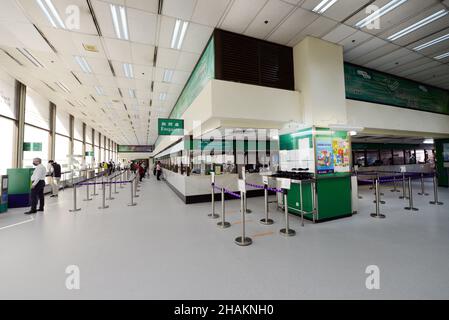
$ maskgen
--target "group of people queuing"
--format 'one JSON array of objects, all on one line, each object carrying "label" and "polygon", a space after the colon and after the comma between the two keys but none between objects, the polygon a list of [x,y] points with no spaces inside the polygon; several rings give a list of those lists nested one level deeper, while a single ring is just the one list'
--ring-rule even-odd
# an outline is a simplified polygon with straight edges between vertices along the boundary
[{"label": "group of people queuing", "polygon": [[115,172],[119,170],[121,170],[121,166],[119,162],[118,166],[114,161],[110,160],[109,162],[102,162],[99,167],[105,171],[108,176]]},{"label": "group of people queuing", "polygon": [[148,168],[147,164],[143,161],[138,161],[140,162],[132,162],[130,167],[132,172],[135,174],[139,173],[139,178],[141,182],[145,176],[146,177],[148,172]]}]

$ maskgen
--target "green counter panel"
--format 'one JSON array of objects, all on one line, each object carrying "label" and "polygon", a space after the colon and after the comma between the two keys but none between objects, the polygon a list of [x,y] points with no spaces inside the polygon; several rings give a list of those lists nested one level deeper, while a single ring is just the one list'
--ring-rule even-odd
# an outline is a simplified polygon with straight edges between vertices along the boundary
[{"label": "green counter panel", "polygon": [[8,169],[7,174],[9,178],[8,185],[8,195],[25,194],[30,193],[31,189],[31,177],[34,170],[29,168],[27,169]]},{"label": "green counter panel", "polygon": [[[351,181],[350,175],[344,174],[336,174],[319,177],[317,183],[317,204],[319,213],[317,219],[319,221],[339,218],[352,215],[352,204]],[[299,184],[292,184],[291,189],[287,197],[289,212],[295,215],[300,215],[300,201]],[[311,212],[313,204],[312,205],[311,185],[306,183],[303,187],[303,207],[306,212]],[[313,218],[312,214],[306,214],[305,216],[308,220]]]}]

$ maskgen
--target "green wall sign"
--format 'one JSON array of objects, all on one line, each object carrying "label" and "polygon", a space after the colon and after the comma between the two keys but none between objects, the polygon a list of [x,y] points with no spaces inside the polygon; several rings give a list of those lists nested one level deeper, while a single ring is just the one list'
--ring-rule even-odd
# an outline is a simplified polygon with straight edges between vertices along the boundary
[{"label": "green wall sign", "polygon": [[35,143],[37,142],[32,143],[28,142],[24,142],[23,145],[23,151],[28,151],[28,152],[32,151],[37,152],[41,152],[43,147],[42,148],[42,143]]},{"label": "green wall sign", "polygon": [[345,62],[346,97],[350,99],[382,104],[400,107],[449,115],[449,91],[426,85],[399,77],[350,64]]},{"label": "green wall sign", "polygon": [[85,151],[85,156],[95,157],[94,156],[94,151],[87,151],[86,153]]},{"label": "green wall sign", "polygon": [[196,98],[201,92],[208,82],[215,77],[215,58],[214,39],[212,38],[209,43],[199,61],[193,71],[171,113],[169,118],[174,119],[181,118],[182,116]]},{"label": "green wall sign", "polygon": [[184,135],[184,120],[176,119],[158,119],[158,132],[160,136],[169,136],[173,135],[182,136]]}]

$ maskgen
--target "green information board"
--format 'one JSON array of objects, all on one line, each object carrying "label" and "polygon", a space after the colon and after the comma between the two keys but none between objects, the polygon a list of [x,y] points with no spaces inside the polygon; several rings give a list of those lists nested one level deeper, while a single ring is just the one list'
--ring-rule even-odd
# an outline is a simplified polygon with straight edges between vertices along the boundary
[{"label": "green information board", "polygon": [[41,152],[42,150],[42,143],[35,143],[37,142],[32,143],[28,142],[24,142],[23,145],[23,151],[30,151]]},{"label": "green information board", "polygon": [[94,155],[94,151],[87,151],[89,152],[85,152],[85,156],[89,156],[93,157]]},{"label": "green information board", "polygon": [[351,99],[394,106],[449,115],[449,91],[430,86],[384,73],[361,67],[347,63],[345,63],[346,98]]},{"label": "green information board", "polygon": [[179,119],[158,119],[158,132],[160,136],[170,136],[174,135],[183,136],[184,134],[184,121]]},{"label": "green information board", "polygon": [[201,92],[208,82],[215,77],[215,58],[214,41],[212,37],[209,43],[199,61],[193,71],[171,113],[169,117],[171,119],[177,119],[181,118],[183,114]]}]

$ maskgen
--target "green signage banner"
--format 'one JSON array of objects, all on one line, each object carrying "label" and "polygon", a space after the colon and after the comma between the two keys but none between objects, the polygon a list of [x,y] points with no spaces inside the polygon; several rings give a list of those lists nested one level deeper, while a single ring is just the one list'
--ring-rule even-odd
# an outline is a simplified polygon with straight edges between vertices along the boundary
[{"label": "green signage banner", "polygon": [[94,151],[87,151],[89,152],[85,152],[85,156],[89,156],[94,157]]},{"label": "green signage banner", "polygon": [[36,143],[24,142],[23,145],[23,151],[28,151],[41,152],[42,150],[42,143]]},{"label": "green signage banner", "polygon": [[388,74],[361,67],[347,63],[345,63],[346,98],[350,99],[382,104],[412,109],[449,115],[449,91],[426,85],[410,80],[405,79]]},{"label": "green signage banner", "polygon": [[119,145],[118,148],[118,152],[121,153],[150,153],[154,151],[154,146],[152,145]]},{"label": "green signage banner", "polygon": [[171,113],[169,118],[174,119],[181,118],[184,113],[189,107],[209,81],[215,77],[215,58],[214,39],[212,38],[196,66],[193,71]]},{"label": "green signage banner", "polygon": [[174,135],[183,136],[184,134],[184,120],[176,119],[158,119],[158,132],[160,136],[168,136]]}]

